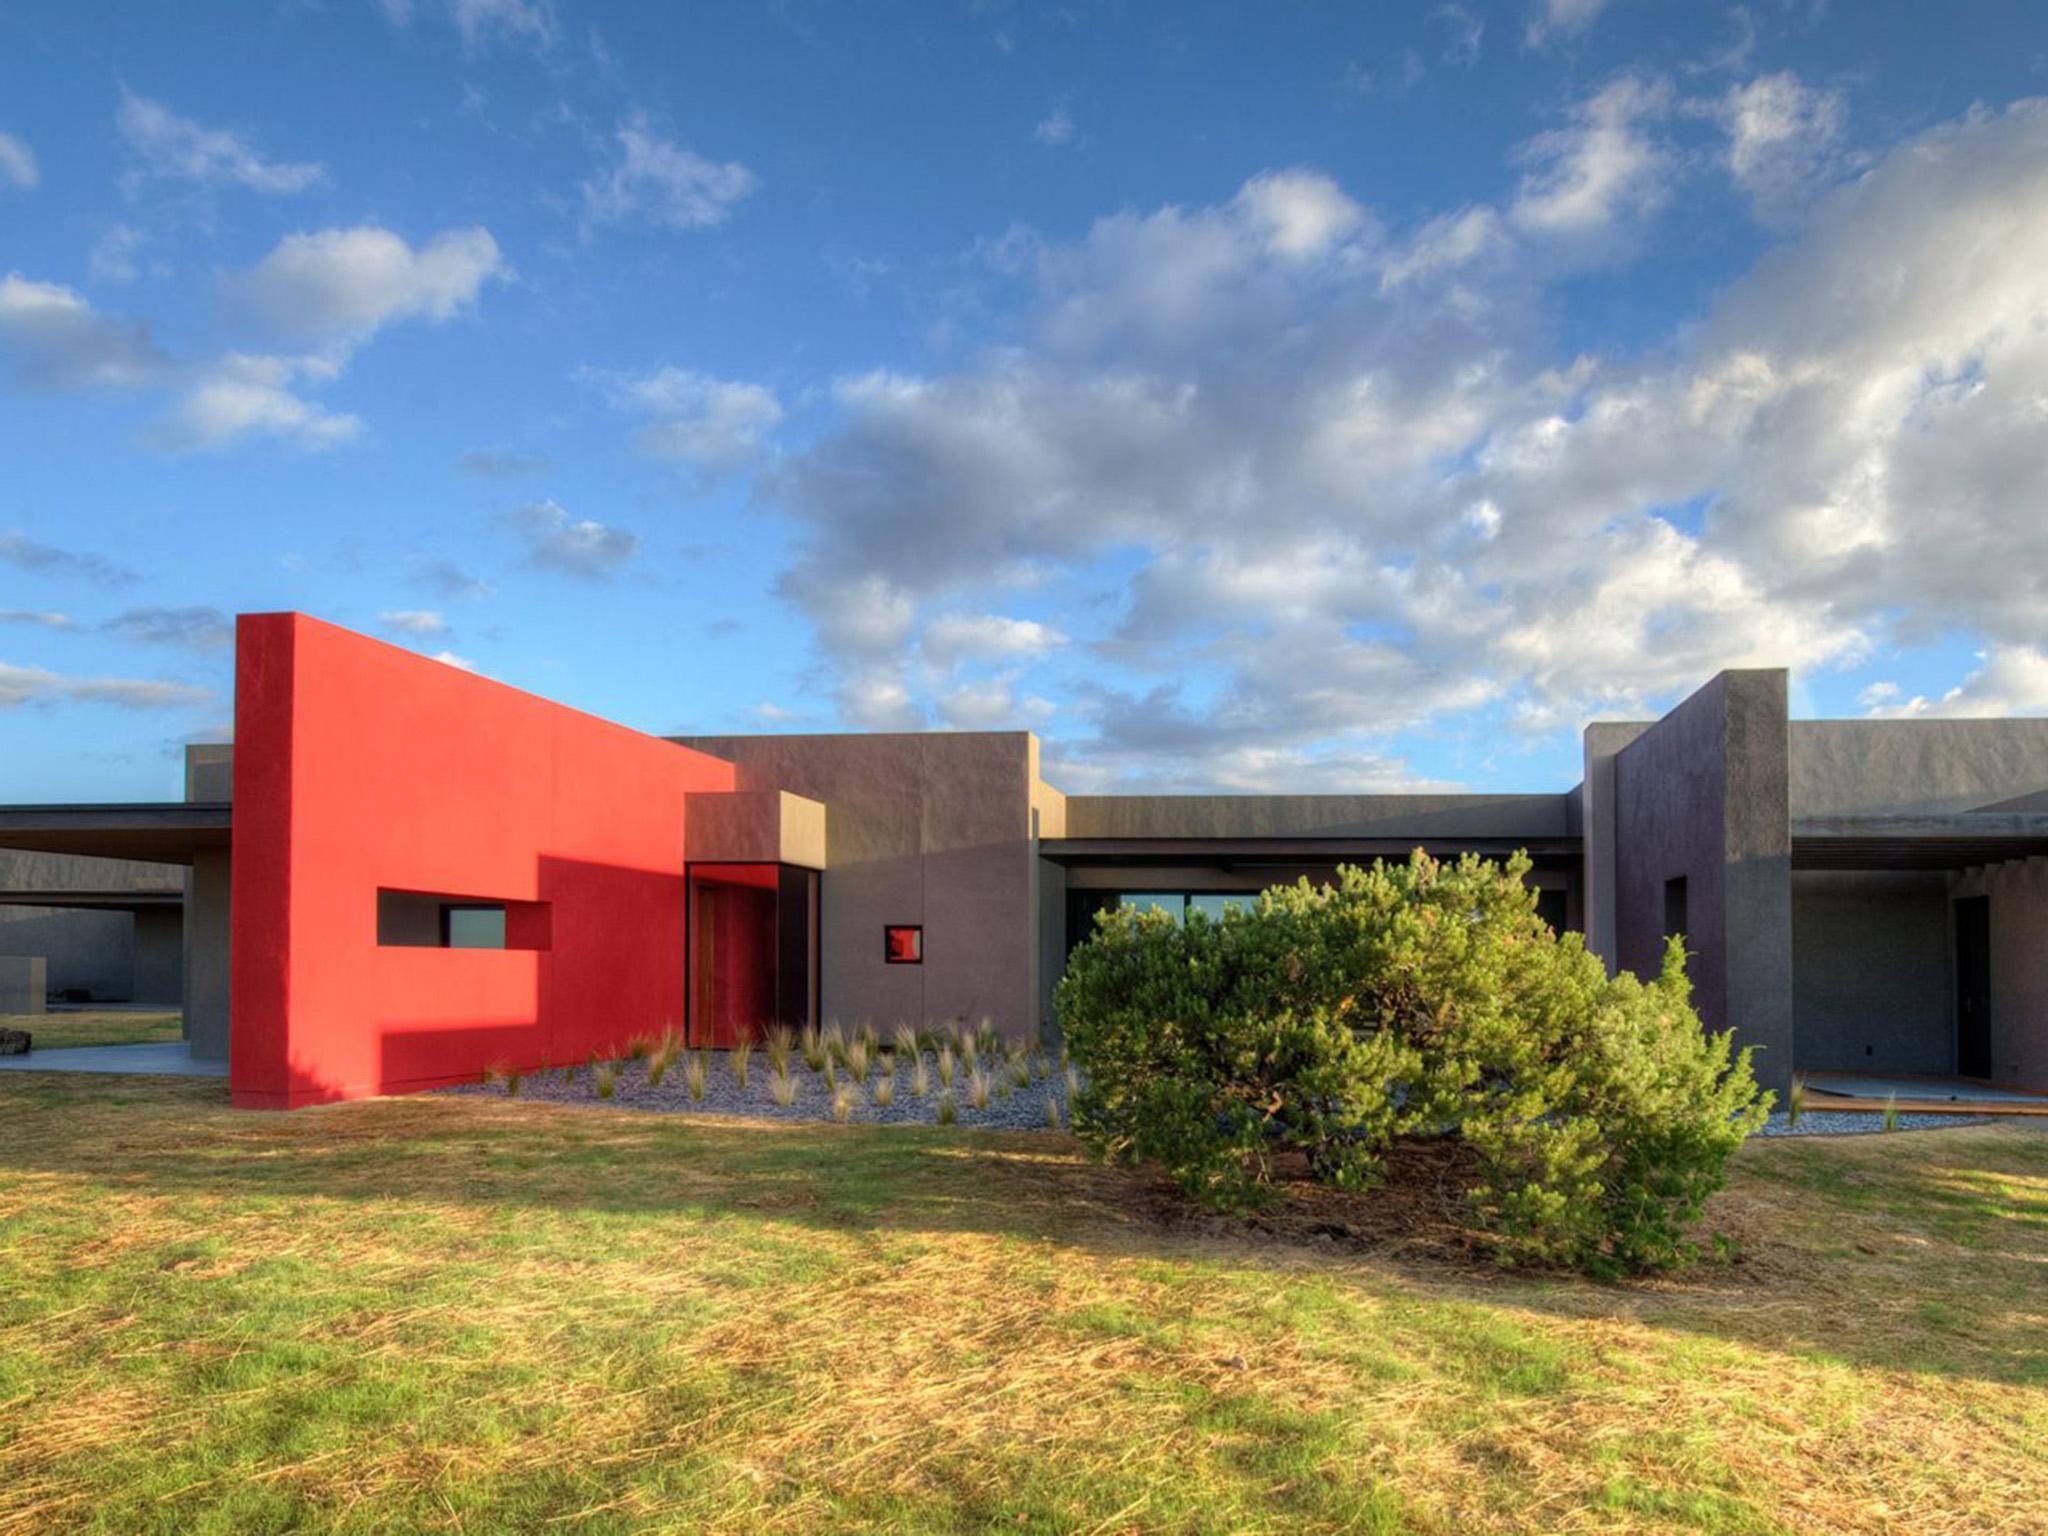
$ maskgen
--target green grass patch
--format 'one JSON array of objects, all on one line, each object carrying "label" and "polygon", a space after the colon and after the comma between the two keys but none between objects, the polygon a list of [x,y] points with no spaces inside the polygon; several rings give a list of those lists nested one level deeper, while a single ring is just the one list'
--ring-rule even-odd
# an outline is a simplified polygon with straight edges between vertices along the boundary
[{"label": "green grass patch", "polygon": [[76,1047],[175,1041],[182,1038],[181,1014],[177,1011],[143,1013],[120,1011],[83,1010],[40,1014],[0,1014],[0,1027],[29,1031],[32,1037],[32,1051]]},{"label": "green grass patch", "polygon": [[1279,1223],[1180,1220],[1155,1179],[1093,1164],[1069,1138],[902,1128],[735,1124],[472,1097],[387,1100],[273,1115],[232,1111],[218,1082],[7,1074],[0,1084],[0,1531],[534,1530],[1296,1532],[1959,1530],[1990,1527],[2048,1499],[2048,1135],[2020,1126],[1748,1147],[1712,1218],[1742,1236],[1742,1261],[1628,1287],[1510,1274],[1389,1243],[1309,1239]]}]

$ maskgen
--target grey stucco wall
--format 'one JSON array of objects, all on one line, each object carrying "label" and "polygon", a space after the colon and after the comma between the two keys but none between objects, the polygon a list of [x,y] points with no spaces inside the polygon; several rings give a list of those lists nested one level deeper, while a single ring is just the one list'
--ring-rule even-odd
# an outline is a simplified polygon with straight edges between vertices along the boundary
[{"label": "grey stucco wall", "polygon": [[1584,776],[1578,791],[1577,811],[1567,819],[1581,837],[1580,920],[1589,950],[1603,958],[1611,975],[1617,967],[1616,894],[1616,756],[1652,726],[1650,722],[1596,722],[1586,726],[1583,738]]},{"label": "grey stucco wall", "polygon": [[[1806,817],[1956,812],[1985,808],[2048,790],[2048,719],[1994,719],[1990,720],[1802,721],[1790,725],[1789,803],[1792,816]],[[2004,808],[2029,809],[2025,803]]]},{"label": "grey stucco wall", "polygon": [[195,857],[187,888],[184,925],[184,1034],[193,1057],[224,1060],[229,1055],[231,858],[229,849],[201,850]]},{"label": "grey stucco wall", "polygon": [[1780,1091],[1789,1085],[1793,1062],[1792,959],[1786,674],[1781,670],[1724,671],[1613,755],[1612,951],[1616,964],[1650,975],[1661,964],[1666,883],[1681,876],[1687,883],[1687,944],[1695,1005],[1708,1028],[1734,1028],[1740,1045],[1755,1047],[1758,1080]]},{"label": "grey stucco wall", "polygon": [[134,955],[134,919],[125,911],[0,905],[0,955],[41,956],[47,961],[47,986],[54,991],[82,990],[96,1001],[124,1001],[132,996]]},{"label": "grey stucco wall", "polygon": [[45,1012],[48,987],[46,963],[41,956],[17,956],[0,954],[0,1016],[38,1015]]},{"label": "grey stucco wall", "polygon": [[[124,896],[163,897],[182,892],[184,871],[179,866],[62,854],[0,849],[0,903],[10,902],[9,893],[75,894],[107,899],[109,907],[0,905],[0,955],[43,955],[47,960],[47,984],[53,991],[84,990],[95,1000],[176,1001],[176,960],[165,958],[164,924],[178,921],[175,908],[131,913],[114,905]],[[164,991],[166,962],[172,966],[168,992]]]},{"label": "grey stucco wall", "polygon": [[1799,1070],[1947,1074],[1955,1065],[1954,987],[1947,874],[1940,872],[1797,872],[1792,877],[1795,1053]]},{"label": "grey stucco wall", "polygon": [[[826,1018],[877,1023],[991,1019],[1004,1031],[1033,1035],[1039,1030],[1040,984],[1032,822],[1032,743],[1026,732],[674,738],[740,766],[742,789],[781,788],[826,804],[827,866],[820,883],[821,1009]],[[899,922],[924,926],[924,964],[888,965],[883,960],[883,927]]]},{"label": "grey stucco wall", "polygon": [[156,907],[139,909],[133,916],[133,957],[131,995],[133,1001],[181,1006],[183,991],[183,907]]},{"label": "grey stucco wall", "polygon": [[1953,883],[1953,896],[1989,896],[1992,1079],[2007,1085],[2048,1090],[2048,858],[2035,857],[1962,873]]}]

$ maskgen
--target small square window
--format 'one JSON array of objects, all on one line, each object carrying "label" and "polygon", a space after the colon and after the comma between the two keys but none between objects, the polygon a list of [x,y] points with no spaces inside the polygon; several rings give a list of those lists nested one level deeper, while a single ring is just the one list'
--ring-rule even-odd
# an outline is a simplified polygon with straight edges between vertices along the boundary
[{"label": "small square window", "polygon": [[885,929],[885,963],[918,965],[922,963],[922,925],[887,925]]}]

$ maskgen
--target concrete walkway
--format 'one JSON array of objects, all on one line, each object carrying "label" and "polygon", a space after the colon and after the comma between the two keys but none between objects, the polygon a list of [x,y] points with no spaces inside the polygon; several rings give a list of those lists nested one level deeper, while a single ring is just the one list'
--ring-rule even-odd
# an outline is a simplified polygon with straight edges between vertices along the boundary
[{"label": "concrete walkway", "polygon": [[40,1049],[21,1055],[0,1055],[0,1070],[126,1074],[224,1078],[229,1074],[226,1060],[194,1059],[183,1040],[131,1044]]}]

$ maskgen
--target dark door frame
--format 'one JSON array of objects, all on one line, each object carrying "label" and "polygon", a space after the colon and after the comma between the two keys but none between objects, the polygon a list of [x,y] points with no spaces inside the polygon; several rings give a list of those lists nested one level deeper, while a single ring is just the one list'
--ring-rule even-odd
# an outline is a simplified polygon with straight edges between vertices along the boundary
[{"label": "dark door frame", "polygon": [[1956,1071],[1960,1077],[1989,1078],[1992,1073],[1991,1028],[1989,898],[1985,896],[1957,897],[1953,905],[1956,953]]}]

